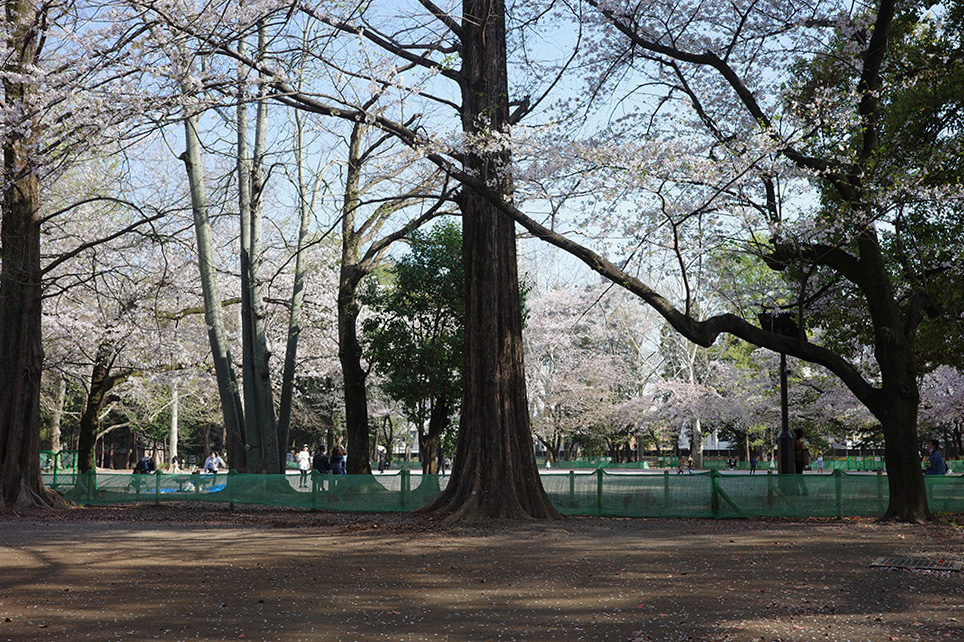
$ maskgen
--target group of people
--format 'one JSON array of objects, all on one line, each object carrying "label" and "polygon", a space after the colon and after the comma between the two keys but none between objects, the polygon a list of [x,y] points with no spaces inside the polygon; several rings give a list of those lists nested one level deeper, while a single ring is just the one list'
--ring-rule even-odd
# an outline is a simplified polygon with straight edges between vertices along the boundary
[{"label": "group of people", "polygon": [[307,486],[309,472],[313,469],[322,474],[347,474],[346,465],[346,450],[341,446],[336,446],[329,457],[326,451],[326,446],[323,444],[317,447],[313,456],[310,452],[309,447],[306,443],[300,452],[295,456],[301,476],[300,486]]},{"label": "group of people", "polygon": [[[309,447],[306,443],[303,448],[296,456],[302,485],[306,485],[309,472],[313,469],[322,474],[347,474],[346,465],[346,450],[341,446],[336,446],[329,457],[323,444],[317,447],[313,455],[309,452]],[[926,445],[928,454],[924,457],[924,475],[943,475],[947,473],[947,467],[942,455],[938,440],[930,439]],[[797,428],[794,435],[794,462],[797,473],[810,468],[810,453],[805,443],[803,430]],[[204,463],[203,472],[215,474],[228,466],[216,451],[212,451]],[[156,471],[156,463],[149,452],[136,463],[133,474],[148,474]],[[677,475],[693,471],[691,458],[685,455],[680,457]],[[756,472],[757,462],[755,455],[751,455],[750,464],[750,473]],[[173,462],[174,472],[179,472],[180,463],[176,458]],[[440,455],[440,473],[444,474],[444,457]],[[735,460],[727,460],[727,469],[735,468]],[[379,470],[384,470],[385,463],[383,458],[379,463]],[[817,460],[822,473],[822,456]]]},{"label": "group of people", "polygon": [[693,462],[692,458],[686,455],[684,455],[679,457],[678,463],[678,467],[677,474],[683,474],[684,472],[693,473]]}]

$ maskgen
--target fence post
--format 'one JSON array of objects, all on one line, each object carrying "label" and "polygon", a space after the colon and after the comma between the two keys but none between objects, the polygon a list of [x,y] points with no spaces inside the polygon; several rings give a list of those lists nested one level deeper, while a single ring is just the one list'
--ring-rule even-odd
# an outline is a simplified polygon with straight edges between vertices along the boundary
[{"label": "fence post", "polygon": [[229,510],[233,511],[235,508],[235,490],[234,488],[235,484],[231,481],[239,474],[237,470],[232,468],[228,471],[225,482],[225,491],[229,499]]},{"label": "fence post", "polygon": [[879,469],[876,471],[877,479],[877,491],[878,501],[883,502],[883,471]]},{"label": "fence post", "polygon": [[597,482],[597,510],[602,510],[603,504],[603,476],[604,472],[603,468],[596,468]]},{"label": "fence post", "polygon": [[320,472],[316,469],[312,469],[311,472],[312,491],[311,498],[311,506],[313,510],[317,510],[317,503],[320,480]]},{"label": "fence post", "polygon": [[155,470],[155,505],[160,505],[161,492],[161,478],[162,472],[159,470]]},{"label": "fence post", "polygon": [[574,505],[575,499],[575,472],[571,469],[569,472],[569,488],[570,500]]},{"label": "fence post", "polygon": [[768,469],[766,478],[767,480],[767,503],[768,507],[772,506],[774,502],[773,477],[773,471]]},{"label": "fence post", "polygon": [[401,470],[401,490],[400,505],[404,508],[408,502],[408,497],[410,490],[410,471],[406,468]]},{"label": "fence post", "polygon": [[664,505],[669,507],[670,501],[670,485],[669,470],[665,469],[663,474],[664,480]]},{"label": "fence post", "polygon": [[835,480],[836,513],[837,519],[842,519],[843,515],[842,504],[842,484],[843,472],[841,468],[834,468],[833,473]]},{"label": "fence post", "polygon": [[720,476],[720,472],[714,469],[710,471],[711,493],[711,511],[714,518],[718,518],[720,510],[719,480]]}]

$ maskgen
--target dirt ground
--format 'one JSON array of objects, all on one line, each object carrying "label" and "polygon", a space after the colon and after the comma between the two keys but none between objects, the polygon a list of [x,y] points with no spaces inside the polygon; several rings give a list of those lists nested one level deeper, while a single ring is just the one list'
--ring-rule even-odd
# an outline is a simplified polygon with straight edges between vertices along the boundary
[{"label": "dirt ground", "polygon": [[953,523],[924,526],[876,523],[872,520],[724,521],[578,518],[557,522],[489,522],[449,525],[409,515],[338,514],[210,506],[175,505],[87,509],[0,515],[0,641],[114,640],[413,641],[465,642],[474,641],[809,641],[866,642],[964,640],[964,572],[871,568],[871,562],[880,556],[964,560],[964,528]]}]

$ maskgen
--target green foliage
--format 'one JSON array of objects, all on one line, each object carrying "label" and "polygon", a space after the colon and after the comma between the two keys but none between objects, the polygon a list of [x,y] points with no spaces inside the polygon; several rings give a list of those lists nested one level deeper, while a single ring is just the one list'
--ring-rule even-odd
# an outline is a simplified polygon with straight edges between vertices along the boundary
[{"label": "green foliage", "polygon": [[384,378],[382,388],[389,397],[401,403],[409,420],[421,426],[427,421],[432,401],[445,398],[450,405],[457,404],[461,396],[461,379],[464,315],[464,279],[461,255],[461,229],[455,222],[445,222],[425,232],[415,231],[410,238],[411,252],[399,259],[391,271],[392,281],[380,287],[373,281],[359,299],[370,309],[370,316],[361,323],[366,355],[374,371]]},{"label": "green foliage", "polygon": [[[853,240],[865,216],[875,222],[896,291],[894,296],[904,304],[905,326],[917,331],[918,365],[923,372],[942,364],[959,364],[964,353],[964,330],[959,321],[964,308],[964,294],[960,289],[961,267],[964,256],[959,239],[964,231],[964,205],[955,198],[964,176],[964,86],[964,3],[953,1],[931,9],[916,2],[901,7],[894,22],[882,78],[878,147],[870,159],[862,159],[864,131],[857,121],[844,126],[834,113],[844,113],[859,94],[859,64],[852,58],[853,44],[868,34],[840,32],[825,55],[797,62],[794,69],[795,84],[787,92],[789,108],[807,128],[805,152],[860,169],[859,188],[870,207],[868,212],[852,212],[847,198],[830,182],[824,182],[821,205],[823,245],[837,244],[855,255],[860,254]],[[791,265],[782,275],[791,283],[807,282],[808,320],[822,329],[824,345],[853,360],[874,341],[861,291],[834,271],[808,263],[800,266]]]}]

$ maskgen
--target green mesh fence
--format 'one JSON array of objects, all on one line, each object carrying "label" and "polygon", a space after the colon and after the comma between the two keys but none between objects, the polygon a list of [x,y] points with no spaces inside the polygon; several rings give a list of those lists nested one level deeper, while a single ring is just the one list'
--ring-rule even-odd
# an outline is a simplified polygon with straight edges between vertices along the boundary
[{"label": "green mesh fence", "polygon": [[[564,514],[636,517],[734,518],[739,517],[822,517],[875,516],[885,513],[890,495],[885,474],[848,473],[838,470],[831,474],[784,475],[710,471],[678,475],[673,472],[610,472],[599,469],[582,472],[574,471],[542,475],[542,483],[552,503]],[[188,474],[164,474],[136,475],[125,473],[63,474],[55,481],[50,473],[43,480],[75,503],[93,505],[144,502],[208,501],[221,503],[300,507],[323,510],[375,512],[401,512],[413,510],[430,502],[446,487],[449,476],[415,475],[405,470],[377,475],[302,475]],[[964,513],[964,476],[925,476],[931,511],[942,513]]]},{"label": "green mesh fence", "polygon": [[51,473],[55,471],[74,471],[77,467],[77,450],[62,450],[58,452],[46,451],[40,451],[40,465],[43,472]]},{"label": "green mesh fence", "polygon": [[[715,471],[678,475],[671,473],[640,475],[600,473],[574,473],[549,480],[543,478],[554,504],[562,512],[568,514],[652,517],[791,517],[817,516],[831,517],[880,515],[886,510],[888,495],[885,476],[836,474],[826,475],[727,474]],[[964,501],[958,500],[959,507],[964,508]]]},{"label": "green mesh fence", "polygon": [[[618,463],[612,463],[610,458],[567,460],[552,462],[551,470],[592,470],[600,468],[623,470],[644,469],[671,469],[675,472],[678,467],[679,458],[675,456],[662,456],[660,457],[650,457],[641,461]],[[853,456],[845,458],[824,458],[823,469],[826,473],[837,470],[856,472],[875,472],[886,467],[882,456]],[[703,469],[726,471],[726,459],[705,459],[703,461]],[[964,473],[964,460],[946,460],[949,472]],[[736,461],[735,470],[742,471],[750,471],[749,461]],[[756,469],[764,472],[768,470],[770,462],[766,460],[759,460]],[[814,459],[811,464],[812,470],[816,471],[819,463]]]},{"label": "green mesh fence", "polygon": [[233,473],[207,474],[198,473],[176,474],[87,473],[74,475],[70,484],[65,476],[61,476],[58,487],[50,475],[44,475],[44,482],[57,489],[68,499],[80,504],[99,505],[139,502],[207,501],[221,503],[285,506],[344,511],[388,512],[412,510],[429,502],[444,489],[449,476],[432,476],[412,475],[406,470],[391,474],[367,475],[272,475],[250,475]]}]

